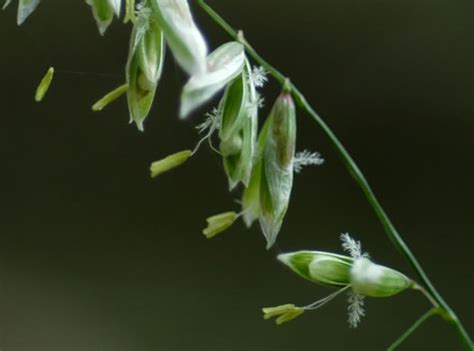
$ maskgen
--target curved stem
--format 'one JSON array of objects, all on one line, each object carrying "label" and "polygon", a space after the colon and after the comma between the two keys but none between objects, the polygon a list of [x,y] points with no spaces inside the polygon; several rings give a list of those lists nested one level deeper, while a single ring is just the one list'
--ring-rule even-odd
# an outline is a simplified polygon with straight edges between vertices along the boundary
[{"label": "curved stem", "polygon": [[439,304],[437,302],[427,291],[424,287],[416,283],[414,283],[413,288],[415,290],[417,290],[421,292],[430,302],[433,306],[435,308],[439,308]]},{"label": "curved stem", "polygon": [[393,351],[398,347],[419,327],[427,320],[432,316],[439,313],[439,309],[437,308],[432,308],[424,314],[407,330],[393,343],[387,348],[387,351]]},{"label": "curved stem", "polygon": [[[300,90],[295,85],[290,84],[292,94],[299,107],[311,116],[325,133],[332,143],[347,168],[365,195],[382,225],[387,235],[398,250],[403,255],[417,275],[431,301],[435,301],[438,306],[442,309],[444,318],[454,327],[459,338],[467,350],[474,350],[473,344],[466,330],[454,312],[444,300],[433,285],[417,259],[394,226],[373,192],[366,178],[347,150],[330,128],[308,102]],[[280,72],[262,57],[258,53],[249,43],[212,8],[203,0],[196,0],[199,6],[222,28],[233,38],[239,41],[245,46],[247,53],[271,75],[276,80],[283,85],[287,81],[287,77]]]}]

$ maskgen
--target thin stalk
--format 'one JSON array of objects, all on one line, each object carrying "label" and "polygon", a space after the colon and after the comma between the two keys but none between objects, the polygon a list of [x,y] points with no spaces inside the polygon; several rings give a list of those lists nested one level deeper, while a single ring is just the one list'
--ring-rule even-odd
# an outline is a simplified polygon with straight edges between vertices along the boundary
[{"label": "thin stalk", "polygon": [[432,308],[424,314],[406,331],[393,343],[387,348],[387,351],[393,351],[398,347],[417,329],[427,320],[432,316],[439,313],[438,309],[436,308]]},{"label": "thin stalk", "polygon": [[[441,315],[454,327],[459,338],[467,350],[474,350],[473,344],[466,330],[454,312],[445,301],[433,285],[420,264],[395,227],[379,202],[371,188],[365,176],[344,146],[331,129],[308,102],[303,94],[294,84],[290,83],[292,94],[299,107],[312,117],[330,140],[347,168],[365,195],[382,225],[387,235],[398,250],[405,258],[416,273],[426,292],[436,303],[435,307],[439,306],[442,311]],[[211,19],[215,22],[234,39],[240,41],[245,47],[248,54],[272,76],[275,80],[284,85],[287,80],[287,77],[265,60],[248,42],[245,38],[230,25],[211,7],[203,0],[196,0],[201,9],[209,15]]]}]

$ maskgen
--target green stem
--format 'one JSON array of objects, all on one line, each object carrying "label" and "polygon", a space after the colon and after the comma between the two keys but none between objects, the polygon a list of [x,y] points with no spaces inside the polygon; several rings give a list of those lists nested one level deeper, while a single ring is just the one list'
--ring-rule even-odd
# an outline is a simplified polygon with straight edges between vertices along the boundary
[{"label": "green stem", "polygon": [[[433,285],[427,275],[418,261],[394,226],[373,192],[367,180],[362,172],[344,146],[330,128],[308,102],[300,90],[291,83],[292,94],[300,108],[310,115],[322,129],[330,140],[343,161],[345,165],[367,198],[378,218],[383,226],[386,233],[396,247],[403,255],[417,275],[427,293],[436,303],[435,307],[439,306],[442,310],[442,315],[455,329],[459,338],[468,351],[474,350],[473,344],[466,330],[454,312],[444,300]],[[276,80],[283,85],[287,81],[287,77],[275,68],[262,57],[257,51],[212,8],[203,0],[196,0],[199,6],[222,28],[233,38],[240,41],[245,47],[248,54],[259,64]]]},{"label": "green stem", "polygon": [[432,316],[439,313],[439,309],[437,308],[432,308],[424,314],[406,331],[393,343],[387,349],[387,351],[393,351],[398,347],[417,329],[427,320]]}]

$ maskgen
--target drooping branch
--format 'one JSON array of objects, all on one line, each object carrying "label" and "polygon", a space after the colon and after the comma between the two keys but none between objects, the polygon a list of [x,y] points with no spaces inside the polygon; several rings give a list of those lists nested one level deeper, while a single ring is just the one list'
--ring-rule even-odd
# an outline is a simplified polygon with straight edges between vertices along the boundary
[{"label": "drooping branch", "polygon": [[[341,158],[346,167],[361,189],[369,202],[382,225],[387,235],[398,250],[405,258],[417,275],[419,280],[432,301],[436,303],[435,307],[439,306],[441,308],[436,312],[443,316],[455,329],[458,336],[467,350],[474,350],[473,344],[469,335],[455,313],[445,301],[434,286],[428,276],[415,256],[393,224],[375,195],[370,185],[362,171],[339,139],[322,118],[310,104],[302,93],[294,84],[290,83],[291,91],[294,98],[299,107],[309,115],[319,126],[330,140],[333,146]],[[241,34],[237,31],[221,16],[210,6],[203,0],[196,0],[200,8],[209,15],[214,22],[215,22],[234,39],[240,41],[245,47],[248,54],[259,64],[277,81],[283,85],[287,80],[287,76],[282,73],[274,67],[259,54]]]}]

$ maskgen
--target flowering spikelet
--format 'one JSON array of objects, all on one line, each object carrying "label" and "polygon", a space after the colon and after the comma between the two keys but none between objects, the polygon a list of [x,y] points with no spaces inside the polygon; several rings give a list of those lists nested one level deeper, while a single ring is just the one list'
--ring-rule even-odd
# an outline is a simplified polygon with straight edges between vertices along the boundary
[{"label": "flowering spikelet", "polygon": [[154,98],[157,86],[161,76],[163,66],[165,51],[165,41],[162,29],[152,15],[152,9],[143,5],[139,10],[137,18],[132,31],[128,58],[126,68],[126,75],[128,87],[127,92],[127,98],[130,116],[130,122],[135,122],[139,130],[143,131],[143,124],[150,111]]},{"label": "flowering spikelet", "polygon": [[229,85],[221,102],[222,110],[221,121],[222,121],[219,132],[219,136],[221,140],[220,148],[224,161],[224,166],[229,182],[229,189],[232,190],[237,184],[242,183],[248,187],[254,163],[256,146],[258,115],[258,106],[255,101],[258,97],[255,86],[248,77],[250,73],[250,65],[247,59],[245,61],[244,72]]},{"label": "flowering spikelet", "polygon": [[293,183],[293,165],[296,137],[296,115],[294,103],[290,93],[285,88],[276,101],[259,135],[255,162],[249,184],[245,190],[242,198],[243,216],[245,222],[249,227],[254,220],[258,219],[263,233],[267,241],[267,249],[273,245],[279,232],[288,207]]},{"label": "flowering spikelet", "polygon": [[260,201],[261,211],[259,219],[262,230],[267,240],[267,249],[273,245],[280,230],[285,215],[288,208],[293,182],[293,163],[296,139],[296,120],[295,109],[292,97],[289,93],[283,92],[275,103],[268,120],[270,124],[268,133],[268,137],[264,148],[262,160],[262,173]]},{"label": "flowering spikelet", "polygon": [[347,233],[342,233],[340,237],[343,249],[349,253],[352,257],[319,251],[302,251],[278,255],[278,259],[300,276],[310,281],[331,287],[338,287],[339,289],[327,296],[301,308],[307,311],[317,309],[331,301],[343,292],[348,291],[348,322],[351,328],[356,328],[365,314],[364,305],[364,297],[388,297],[415,286],[413,282],[400,272],[374,263],[369,260],[368,254],[363,252],[360,241],[355,240]]}]

